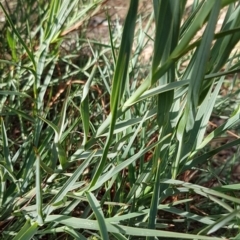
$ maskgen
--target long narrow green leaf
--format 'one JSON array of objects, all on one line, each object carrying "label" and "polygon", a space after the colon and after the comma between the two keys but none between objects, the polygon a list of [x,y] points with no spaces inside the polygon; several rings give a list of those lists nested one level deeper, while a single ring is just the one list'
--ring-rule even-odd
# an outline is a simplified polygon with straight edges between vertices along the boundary
[{"label": "long narrow green leaf", "polygon": [[34,123],[34,118],[28,114],[24,111],[22,111],[18,109],[7,106],[6,108],[8,111],[8,113],[6,115],[8,114],[9,115],[15,114],[20,116],[25,119],[33,123]]},{"label": "long narrow green leaf", "polygon": [[59,121],[59,127],[55,125],[55,124],[48,120],[40,116],[38,116],[38,118],[45,122],[54,130],[55,134],[54,140],[54,144],[53,146],[58,156],[58,158],[62,167],[64,168],[67,164],[67,157],[65,151],[62,146],[60,142],[61,133],[59,128],[60,126],[63,132],[63,130],[66,112],[65,113],[67,105],[66,107],[66,104],[63,108],[64,116],[63,115]]},{"label": "long narrow green leaf", "polygon": [[[191,239],[191,240],[196,238],[196,235],[192,234],[178,233],[177,234],[173,232],[168,231],[154,230],[143,228],[130,227],[121,225],[117,225],[111,224],[106,222],[108,232],[113,233],[120,233],[133,236],[148,237],[160,237],[169,238],[180,239],[178,238],[187,239]],[[52,222],[52,221],[69,226],[73,228],[77,228],[77,229],[81,228],[84,229],[99,230],[98,222],[94,220],[82,219],[77,218],[68,216],[60,215],[50,215],[46,218],[46,222]],[[219,240],[223,238],[205,236],[201,235],[198,235],[198,239],[211,240]]]},{"label": "long narrow green leaf", "polygon": [[111,120],[109,132],[105,145],[102,158],[101,158],[99,166],[91,182],[90,187],[93,187],[96,183],[98,179],[104,168],[107,158],[108,151],[110,146],[115,125],[117,118],[117,113],[120,101],[123,95],[125,90],[125,86],[127,78],[129,61],[130,57],[134,33],[136,17],[137,14],[138,0],[131,0],[129,10],[127,15],[123,32],[121,44],[115,72],[114,74],[112,90],[110,99],[111,113]]},{"label": "long narrow green leaf", "polygon": [[[217,2],[218,1],[211,1],[207,0],[209,1],[205,1],[199,11],[196,15],[190,26],[184,35],[177,47],[172,54],[171,58],[175,59],[187,46],[192,39],[196,34],[203,26],[210,12],[214,7],[215,2]],[[209,20],[210,23],[213,20]],[[221,5],[221,1],[219,1],[219,2]],[[220,9],[220,5],[219,6],[218,8]],[[213,21],[214,27],[215,25]]]},{"label": "long narrow green leaf", "polygon": [[[159,155],[161,145],[159,144],[158,144],[155,149],[155,150],[153,158],[154,161],[157,162],[157,166],[153,166],[157,168],[155,172],[156,172],[154,182],[154,186],[153,193],[151,201],[149,217],[148,226],[149,229],[155,229],[156,220],[157,212],[157,206],[159,201],[160,187],[161,168],[160,166],[161,164],[161,160],[159,157],[160,153]],[[146,238],[149,239],[153,239],[151,238]]]},{"label": "long narrow green leaf", "polygon": [[68,233],[69,234],[76,239],[83,240],[87,240],[87,238],[86,238],[76,230],[73,229],[69,227],[64,227],[64,232]]},{"label": "long narrow green leaf", "polygon": [[[221,87],[223,83],[224,77],[222,77],[218,82],[212,94],[210,94],[212,88],[209,89],[209,94],[207,95],[206,96],[205,100],[203,101],[198,110],[196,118],[196,122],[201,122],[200,126],[197,130],[197,132],[193,131],[192,130],[191,137],[192,137],[190,141],[195,141],[194,138],[195,136],[196,142],[196,149],[200,145],[204,137],[205,132],[209,121],[218,95]],[[208,111],[205,110],[208,109]],[[196,138],[197,135],[197,140]]]},{"label": "long narrow green leaf", "polygon": [[25,42],[18,31],[15,27],[10,17],[6,11],[2,3],[0,1],[0,6],[2,9],[12,29],[12,30],[16,35],[21,44],[24,48],[34,67],[34,71],[36,68],[36,64],[34,58],[34,56],[32,52],[27,46]]},{"label": "long narrow green leaf", "polygon": [[163,183],[177,185],[181,185],[188,188],[189,189],[196,191],[199,193],[215,196],[213,197],[220,197],[226,200],[228,200],[237,204],[240,204],[240,199],[228,195],[214,190],[212,189],[207,188],[196,184],[188,183],[187,183],[183,181],[171,179],[169,180],[164,180],[164,179],[160,181]]},{"label": "long narrow green leaf", "polygon": [[65,183],[59,191],[51,200],[46,207],[45,206],[44,212],[46,215],[50,214],[52,211],[52,205],[60,201],[64,198],[67,193],[75,183],[79,177],[89,164],[90,160],[91,161],[95,154],[95,151],[93,151],[83,163],[77,168],[73,174]]},{"label": "long narrow green leaf", "polygon": [[180,172],[182,173],[183,172],[192,168],[192,167],[200,165],[200,166],[208,161],[210,157],[214,156],[215,155],[221,151],[236,146],[240,144],[240,139],[236,139],[238,140],[230,141],[232,142],[226,144],[222,146],[212,150],[204,154],[193,159],[188,161],[188,162],[183,164]]},{"label": "long narrow green leaf", "polygon": [[[180,121],[178,126],[177,133],[177,138],[179,142],[179,146],[176,160],[174,161],[172,174],[175,180],[178,174],[179,164],[183,155],[186,159],[186,157],[189,152],[183,150],[186,143],[186,139],[190,140],[188,134],[192,130],[194,126],[197,109],[199,103],[200,89],[203,81],[209,55],[211,44],[213,37],[218,15],[220,10],[220,0],[214,1],[213,7],[209,21],[204,34],[202,42],[196,53],[196,57],[191,60],[195,60],[191,76],[187,98],[187,104],[183,116]],[[189,144],[193,144],[190,141]],[[183,140],[185,142],[183,145]]]},{"label": "long narrow green leaf", "polygon": [[33,236],[34,236],[37,231],[38,227],[38,224],[36,223],[30,224],[30,223],[29,219],[25,224],[13,239],[14,240],[31,240]]},{"label": "long narrow green leaf", "polygon": [[[228,35],[223,35],[225,36],[217,40],[213,47],[211,60],[209,64],[210,65],[214,64],[214,70],[212,71],[218,71],[222,68],[232,51],[234,47],[239,41],[240,36],[239,31],[234,31],[236,32],[232,32],[232,34]],[[235,10],[234,5],[235,4],[231,4],[228,8],[228,12],[226,14],[221,32],[225,32],[231,29],[231,30],[239,26],[240,22],[240,6],[238,5]]]},{"label": "long narrow green leaf", "polygon": [[59,132],[57,142],[61,141],[61,138],[65,127],[66,121],[66,113],[69,101],[70,92],[71,88],[71,84],[70,83],[67,89],[67,91],[63,104],[60,115],[60,118],[58,124]]},{"label": "long narrow green leaf", "polygon": [[86,196],[91,207],[97,219],[98,225],[99,223],[99,228],[101,235],[102,239],[107,240],[109,239],[107,228],[104,217],[101,207],[99,203],[95,197],[91,192],[87,192],[86,195]]},{"label": "long narrow green leaf", "polygon": [[15,63],[17,59],[16,48],[16,42],[14,38],[14,34],[11,33],[9,29],[7,29],[7,33],[6,35],[8,44],[11,50],[13,60]]},{"label": "long narrow green leaf", "polygon": [[162,205],[159,205],[158,208],[165,211],[175,214],[176,214],[184,218],[192,219],[192,220],[200,222],[204,224],[210,225],[208,224],[213,224],[216,222],[212,220],[211,216],[202,216],[192,213],[184,211],[174,207]]},{"label": "long narrow green leaf", "polygon": [[9,147],[8,143],[8,139],[6,130],[5,125],[2,117],[1,120],[1,128],[3,144],[3,151],[4,157],[6,164],[11,171],[12,172],[13,172],[13,168],[12,161],[10,155]]},{"label": "long narrow green leaf", "polygon": [[[215,28],[217,21],[218,16],[220,9],[220,0],[216,0],[214,3],[213,9],[206,29],[203,37],[202,42],[197,52],[196,60],[191,78],[189,87],[188,102],[186,113],[187,114],[185,118],[182,119],[187,119],[186,124],[186,131],[187,131],[193,127],[192,123],[194,120],[196,112],[199,102],[200,87],[204,78],[205,71],[207,64],[211,45],[213,38]],[[212,1],[208,1],[206,2],[210,2]]]},{"label": "long narrow green leaf", "polygon": [[[166,2],[161,1],[159,5],[156,22],[156,33],[154,49],[154,56],[152,64],[152,76],[160,65],[162,65],[169,57],[171,53],[176,46],[178,41],[178,33],[180,25],[179,16],[179,6],[180,8],[179,2],[175,2],[170,0]],[[166,93],[162,93],[158,95],[157,104],[158,107],[157,120],[159,127],[164,127],[168,125],[169,121],[170,110],[172,106],[174,95],[174,91],[172,90]],[[169,68],[167,72],[158,80],[159,85],[170,83],[175,81],[175,67],[173,63]],[[167,24],[161,24],[167,17],[171,19],[165,23]],[[151,86],[154,82],[154,79],[152,79]]]},{"label": "long narrow green leaf", "polygon": [[32,97],[27,94],[23,92],[11,91],[2,91],[1,89],[0,94],[1,95],[16,95],[29,98],[32,99],[30,98]]},{"label": "long narrow green leaf", "polygon": [[110,171],[108,173],[101,176],[98,181],[92,189],[91,189],[92,191],[97,189],[108,180],[125,168],[134,162],[150,150],[154,148],[160,142],[165,140],[165,139],[170,137],[170,134],[157,141],[157,142],[150,145],[145,148],[142,149],[137,152],[136,154],[129,158],[124,161],[115,167]]},{"label": "long narrow green leaf", "polygon": [[34,150],[36,158],[36,191],[36,198],[37,214],[38,218],[37,220],[39,225],[42,225],[43,223],[43,218],[42,201],[42,188],[41,171],[40,165],[41,160],[36,147],[34,147]]},{"label": "long narrow green leaf", "polygon": [[196,150],[202,149],[205,146],[212,140],[216,137],[220,136],[221,134],[230,129],[234,126],[238,124],[240,121],[240,109],[239,107],[235,113],[223,124],[210,133],[202,142],[198,147]]},{"label": "long narrow green leaf", "polygon": [[81,100],[80,111],[82,119],[84,134],[84,138],[82,144],[84,146],[86,144],[89,132],[89,123],[90,119],[89,114],[89,100],[88,96],[90,88],[91,83],[95,74],[97,67],[96,65],[95,65],[92,70],[91,74],[88,79],[84,86],[82,99]]},{"label": "long narrow green leaf", "polygon": [[[0,165],[4,171],[4,175],[3,173],[1,177],[3,178],[2,182],[2,186],[4,186],[3,190],[4,189],[5,190],[6,178],[7,180],[8,174],[9,176],[13,182],[14,183],[15,183],[17,187],[19,192],[20,192],[20,185],[14,173],[5,161],[0,161]],[[3,193],[4,191],[2,191],[2,195]]]}]

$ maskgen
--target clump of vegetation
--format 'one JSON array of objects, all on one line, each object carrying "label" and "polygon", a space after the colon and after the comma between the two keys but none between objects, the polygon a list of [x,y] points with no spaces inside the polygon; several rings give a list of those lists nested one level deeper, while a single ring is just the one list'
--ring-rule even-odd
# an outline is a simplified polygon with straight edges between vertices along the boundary
[{"label": "clump of vegetation", "polygon": [[[87,40],[84,34],[89,18],[98,12],[102,5],[101,1],[30,1],[19,1],[14,10],[0,3],[6,20],[2,25],[1,54],[0,110],[1,114],[0,161],[0,233],[2,239],[188,239],[239,239],[239,221],[240,211],[238,163],[239,156],[238,145],[240,141],[238,134],[238,125],[240,121],[239,96],[239,55],[237,47],[240,36],[240,4],[233,0],[195,1],[186,17],[186,0],[153,1],[153,14],[138,14],[138,0],[131,0],[122,32],[120,44],[111,27],[109,29],[109,44]],[[148,44],[153,45],[151,60],[142,60],[145,48]],[[226,12],[220,31],[215,31],[220,12],[224,7]],[[75,34],[69,48],[67,38],[73,38],[68,34],[79,27],[83,30]],[[203,33],[199,38],[197,33],[203,29]],[[222,160],[219,154],[225,154]]]}]

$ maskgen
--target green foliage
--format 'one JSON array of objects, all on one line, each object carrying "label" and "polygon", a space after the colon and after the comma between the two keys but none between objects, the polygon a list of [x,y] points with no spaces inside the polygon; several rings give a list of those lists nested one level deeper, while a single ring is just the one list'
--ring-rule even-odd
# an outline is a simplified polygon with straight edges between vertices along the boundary
[{"label": "green foliage", "polygon": [[[52,1],[24,4],[20,1],[12,12],[0,2],[1,8],[6,20],[1,28],[5,37],[1,44],[0,111],[1,115],[0,146],[0,229],[1,239],[201,239],[239,239],[240,211],[239,186],[230,175],[238,163],[239,155],[237,146],[240,142],[238,135],[238,127],[240,120],[239,95],[239,55],[238,51],[240,11],[240,4],[233,0],[194,1],[190,11],[186,12],[187,1],[165,0],[153,0],[153,13],[138,13],[138,6],[142,1],[130,0],[121,36],[111,27],[112,21],[108,15],[109,33],[109,44],[87,39],[83,30],[74,36],[74,49],[67,49],[67,39],[74,26],[88,27],[88,19],[101,9],[102,1]],[[226,161],[213,158],[222,151],[235,148]],[[225,7],[226,13],[219,33],[215,30],[221,11]],[[216,115],[221,124],[209,132],[209,122]],[[153,46],[151,59],[143,60],[147,45]],[[227,142],[215,146],[213,142],[227,137]]]}]

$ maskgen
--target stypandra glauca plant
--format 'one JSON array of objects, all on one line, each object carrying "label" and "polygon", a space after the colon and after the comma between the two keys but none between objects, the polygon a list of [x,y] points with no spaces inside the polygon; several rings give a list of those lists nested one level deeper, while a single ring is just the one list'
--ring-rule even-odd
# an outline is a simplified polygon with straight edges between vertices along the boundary
[{"label": "stypandra glauca plant", "polygon": [[[74,38],[68,33],[78,26],[84,29],[89,18],[101,10],[106,1],[62,1],[58,0],[24,5],[20,0],[14,12],[0,4],[6,19],[2,31],[6,36],[1,43],[6,51],[1,54],[1,105],[1,140],[0,233],[2,239],[182,239],[239,239],[240,196],[239,191],[240,185],[233,178],[235,167],[239,158],[238,147],[240,140],[238,136],[239,113],[239,73],[240,6],[237,0],[194,1],[187,10],[187,0],[152,0],[150,13],[137,10],[142,1],[130,0],[122,32],[114,24],[111,15],[106,12],[109,29],[109,43],[88,40],[82,31],[75,35],[74,49],[66,49],[66,38]],[[233,149],[227,158],[223,160],[215,156],[228,149]],[[151,58],[146,60],[144,56],[148,45],[152,46]],[[209,130],[213,118],[219,120],[214,128]],[[83,50],[87,47],[91,53],[86,56]],[[220,139],[228,139],[220,144],[214,144]],[[221,15],[221,27],[216,30]],[[27,14],[27,18],[20,14],[24,10]]]}]

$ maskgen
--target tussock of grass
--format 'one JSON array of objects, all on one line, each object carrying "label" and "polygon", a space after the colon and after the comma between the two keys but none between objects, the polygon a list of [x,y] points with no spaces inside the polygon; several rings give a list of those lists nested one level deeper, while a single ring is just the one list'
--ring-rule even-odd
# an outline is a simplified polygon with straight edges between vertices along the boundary
[{"label": "tussock of grass", "polygon": [[[186,1],[154,1],[152,6],[154,14],[137,12],[138,0],[131,1],[122,32],[114,27],[108,30],[109,42],[104,42],[87,39],[85,34],[89,19],[101,10],[104,1],[76,1],[22,2],[20,1],[12,10],[1,4],[6,21],[2,23],[0,70],[0,111],[1,115],[0,156],[0,233],[2,239],[184,239],[239,239],[239,155],[238,146],[240,142],[238,134],[239,118],[239,54],[236,48],[239,38],[240,5],[234,1],[195,1],[186,17]],[[220,11],[225,7],[227,11],[219,34],[214,33]],[[147,60],[144,55],[152,45],[151,58]],[[204,33],[200,39],[194,38],[204,26]]]}]

